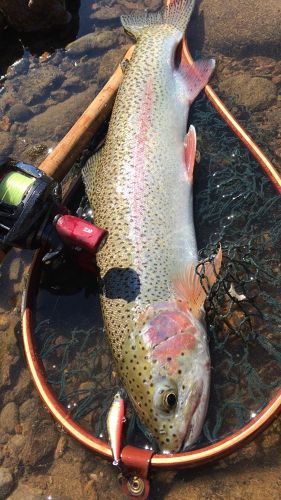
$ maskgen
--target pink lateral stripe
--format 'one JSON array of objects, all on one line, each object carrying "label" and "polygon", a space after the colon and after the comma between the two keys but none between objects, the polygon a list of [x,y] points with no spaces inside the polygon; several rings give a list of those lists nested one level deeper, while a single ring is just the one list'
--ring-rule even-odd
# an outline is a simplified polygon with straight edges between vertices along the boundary
[{"label": "pink lateral stripe", "polygon": [[139,117],[138,128],[135,138],[134,159],[134,167],[132,173],[133,198],[132,209],[132,226],[134,230],[136,241],[136,263],[140,265],[139,257],[142,252],[141,232],[142,228],[142,223],[143,191],[145,172],[145,160],[146,146],[150,124],[150,119],[153,101],[153,90],[152,79],[149,79],[145,87],[143,102]]}]

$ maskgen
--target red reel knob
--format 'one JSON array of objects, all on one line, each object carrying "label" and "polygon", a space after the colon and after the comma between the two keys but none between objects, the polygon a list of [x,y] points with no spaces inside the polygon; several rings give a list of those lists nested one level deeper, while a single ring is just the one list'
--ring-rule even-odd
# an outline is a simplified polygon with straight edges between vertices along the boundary
[{"label": "red reel knob", "polygon": [[96,253],[101,248],[105,242],[108,234],[107,231],[77,217],[70,215],[63,215],[56,221],[55,225],[57,232],[64,243],[73,247],[79,247],[92,254]]}]

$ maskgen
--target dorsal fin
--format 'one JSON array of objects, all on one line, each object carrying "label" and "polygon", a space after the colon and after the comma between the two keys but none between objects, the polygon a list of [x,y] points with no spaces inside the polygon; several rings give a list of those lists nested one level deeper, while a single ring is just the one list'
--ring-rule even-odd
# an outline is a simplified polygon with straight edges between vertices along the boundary
[{"label": "dorsal fin", "polygon": [[[203,304],[206,298],[206,292],[208,293],[210,289],[215,282],[220,271],[222,259],[222,250],[220,245],[218,252],[214,258],[213,262],[209,261],[202,263],[203,269],[202,271],[204,275],[202,285],[201,282],[200,276],[196,271],[197,264],[191,263],[187,265],[182,274],[177,276],[173,281],[173,284],[177,300],[186,304],[186,307],[191,310],[192,314],[197,318],[201,318]],[[200,263],[198,270],[200,273]]]}]

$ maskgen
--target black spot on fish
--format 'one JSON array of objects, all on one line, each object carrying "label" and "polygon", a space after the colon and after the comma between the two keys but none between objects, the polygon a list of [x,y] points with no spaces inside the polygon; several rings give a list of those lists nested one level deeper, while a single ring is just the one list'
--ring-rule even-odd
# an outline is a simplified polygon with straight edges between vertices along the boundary
[{"label": "black spot on fish", "polygon": [[103,293],[106,298],[113,299],[122,299],[128,302],[133,302],[140,293],[140,281],[139,277],[137,273],[134,269],[128,268],[111,268],[105,275],[102,281],[103,289]]}]

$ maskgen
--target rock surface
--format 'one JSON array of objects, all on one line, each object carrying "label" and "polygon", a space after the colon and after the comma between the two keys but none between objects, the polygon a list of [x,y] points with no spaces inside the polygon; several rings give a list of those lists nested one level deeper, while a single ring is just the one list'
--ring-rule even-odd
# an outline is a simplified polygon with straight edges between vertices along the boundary
[{"label": "rock surface", "polygon": [[[46,64],[47,65],[36,66],[30,69],[29,73],[27,78],[21,81],[20,93],[22,101],[25,105],[33,105],[38,103],[44,101],[51,91],[59,88],[65,77],[63,71],[59,68],[52,65]],[[15,85],[15,91],[17,88]]]},{"label": "rock surface", "polygon": [[15,29],[21,32],[26,31],[37,31],[59,25],[68,23],[71,19],[71,15],[66,9],[64,0],[0,0],[0,7],[3,18],[0,19],[0,27],[6,22]]},{"label": "rock surface", "polygon": [[232,0],[227,2],[224,0],[202,0],[199,5],[198,10],[198,15],[193,17],[191,24],[190,35],[194,40],[193,45],[199,48],[202,46],[204,53],[211,55],[218,53],[223,53],[229,55],[272,54],[278,59],[280,55],[281,37],[280,23],[281,25],[281,4],[279,0],[269,0],[265,3],[261,0]]},{"label": "rock surface", "polygon": [[244,106],[251,111],[262,111],[267,109],[277,100],[277,89],[275,84],[269,79],[258,77],[252,77],[251,74],[242,73],[240,74],[234,74],[230,77],[224,80],[220,86],[223,91],[230,96],[236,96],[239,104]]},{"label": "rock surface", "polygon": [[12,476],[8,469],[1,467],[0,468],[0,500],[2,500],[6,499],[9,494],[12,490],[14,485],[14,481]]},{"label": "rock surface", "polygon": [[13,493],[9,496],[9,500],[42,500],[46,498],[46,496],[43,496],[43,490],[39,488],[36,488],[31,485],[27,485],[27,484],[21,482]]},{"label": "rock surface", "polygon": [[24,104],[18,103],[11,107],[11,108],[8,115],[11,121],[15,121],[24,122],[28,120],[32,115],[33,114],[30,109]]},{"label": "rock surface", "polygon": [[101,31],[97,32],[91,33],[80,38],[69,44],[66,48],[70,54],[77,56],[82,55],[85,53],[89,54],[94,51],[99,50],[105,50],[110,48],[118,43],[119,33],[112,31]]},{"label": "rock surface", "polygon": [[41,418],[35,421],[31,427],[28,421],[23,430],[26,434],[26,441],[21,453],[21,460],[25,465],[32,466],[37,466],[51,453],[55,450],[58,438],[58,435],[52,422],[48,419],[44,419],[42,414]]},{"label": "rock surface", "polygon": [[6,432],[10,433],[14,433],[15,431],[16,424],[18,423],[18,409],[17,405],[13,402],[11,402],[6,404],[2,410],[0,416],[0,428]]}]

